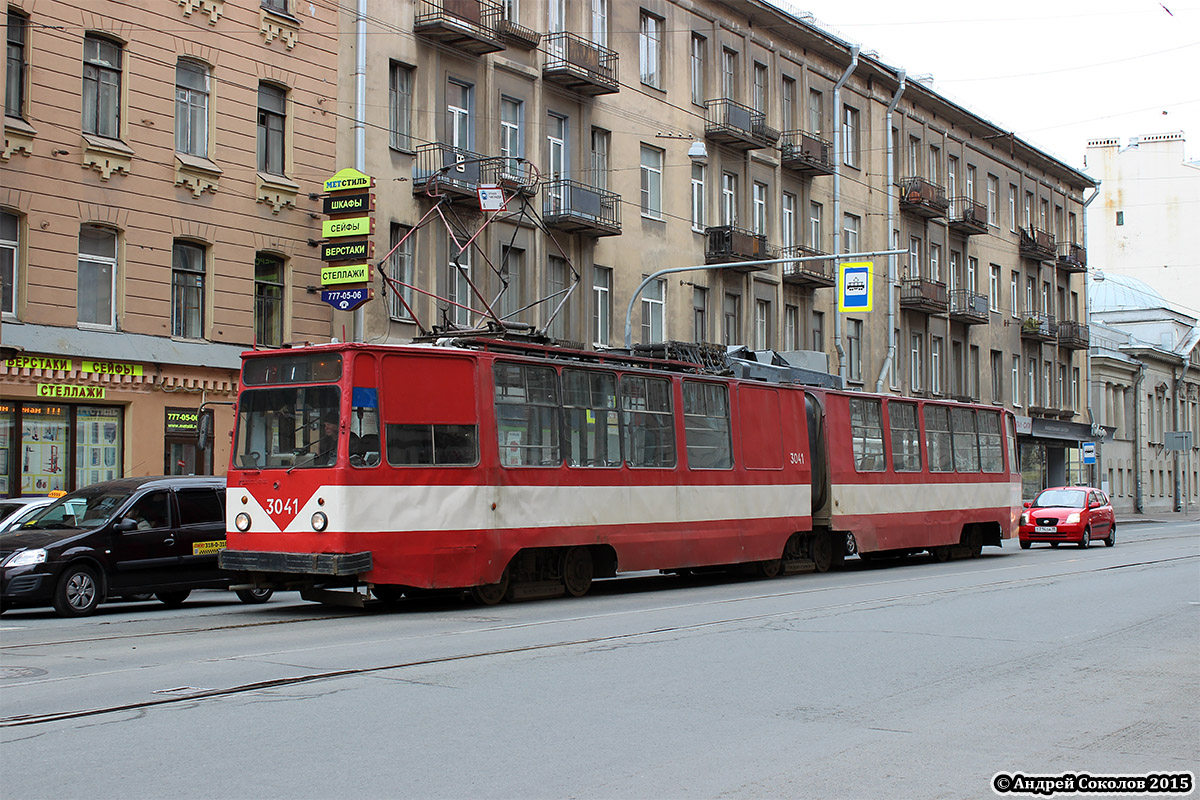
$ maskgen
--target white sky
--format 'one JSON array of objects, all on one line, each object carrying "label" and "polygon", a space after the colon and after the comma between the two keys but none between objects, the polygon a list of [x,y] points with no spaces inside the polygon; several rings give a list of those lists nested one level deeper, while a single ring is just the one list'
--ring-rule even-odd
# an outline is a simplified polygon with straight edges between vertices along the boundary
[{"label": "white sky", "polygon": [[932,74],[934,90],[1074,167],[1082,169],[1087,139],[1118,136],[1124,146],[1130,136],[1176,131],[1186,133],[1188,159],[1200,159],[1200,2],[1196,0],[1033,0],[975,3],[964,0],[784,0],[776,5],[811,12],[822,27],[867,51],[876,51],[884,64],[905,69],[910,77]]}]

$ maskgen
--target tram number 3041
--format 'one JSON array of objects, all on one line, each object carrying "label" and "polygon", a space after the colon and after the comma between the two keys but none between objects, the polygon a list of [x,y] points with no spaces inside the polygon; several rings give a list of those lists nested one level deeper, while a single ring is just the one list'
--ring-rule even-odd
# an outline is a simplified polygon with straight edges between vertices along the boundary
[{"label": "tram number 3041", "polygon": [[803,465],[805,462],[805,454],[801,452],[793,452],[789,454],[790,465]]},{"label": "tram number 3041", "polygon": [[272,515],[283,514],[294,514],[299,512],[300,506],[300,502],[298,498],[268,498],[266,502],[266,509],[268,513]]}]

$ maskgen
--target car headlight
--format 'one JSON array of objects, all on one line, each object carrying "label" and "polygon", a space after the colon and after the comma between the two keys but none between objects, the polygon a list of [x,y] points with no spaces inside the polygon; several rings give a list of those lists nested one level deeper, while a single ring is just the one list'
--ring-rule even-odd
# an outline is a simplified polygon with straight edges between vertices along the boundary
[{"label": "car headlight", "polygon": [[1080,520],[1080,512],[1073,512],[1067,516],[1065,520],[1064,519],[1065,524],[1077,524]]},{"label": "car headlight", "polygon": [[235,518],[235,526],[239,531],[244,532],[248,530],[251,526],[251,520],[250,515],[245,512],[239,512]]},{"label": "car headlight", "polygon": [[1020,518],[1020,526],[1028,526],[1029,523],[1028,512],[1022,512]]},{"label": "car headlight", "polygon": [[9,558],[5,566],[15,567],[18,566],[29,566],[44,563],[47,557],[46,549],[27,549],[19,551]]},{"label": "car headlight", "polygon": [[311,524],[313,529],[318,532],[322,532],[327,528],[328,522],[327,516],[324,512],[318,511],[311,516]]}]

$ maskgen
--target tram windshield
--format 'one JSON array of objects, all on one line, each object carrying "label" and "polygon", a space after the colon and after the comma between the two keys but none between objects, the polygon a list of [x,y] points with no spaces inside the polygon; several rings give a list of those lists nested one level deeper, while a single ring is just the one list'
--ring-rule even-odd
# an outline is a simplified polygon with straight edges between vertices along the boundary
[{"label": "tram windshield", "polygon": [[233,466],[243,469],[289,469],[333,466],[337,459],[339,422],[340,392],[336,386],[290,387],[249,390],[242,393],[239,399],[233,458]]}]

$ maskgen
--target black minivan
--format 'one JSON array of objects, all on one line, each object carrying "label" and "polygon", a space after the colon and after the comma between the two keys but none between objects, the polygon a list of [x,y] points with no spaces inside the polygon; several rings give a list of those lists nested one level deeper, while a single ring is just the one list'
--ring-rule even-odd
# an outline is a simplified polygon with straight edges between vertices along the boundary
[{"label": "black minivan", "polygon": [[[225,545],[225,478],[209,476],[164,476],[128,478],[93,484],[59,498],[32,521],[16,530],[0,534],[0,608],[51,603],[61,617],[90,615],[104,599],[151,593],[168,606],[180,606],[193,589],[228,588],[234,576],[218,569],[217,555]],[[263,603],[271,597],[270,589],[239,588],[236,595],[245,603]]]}]

